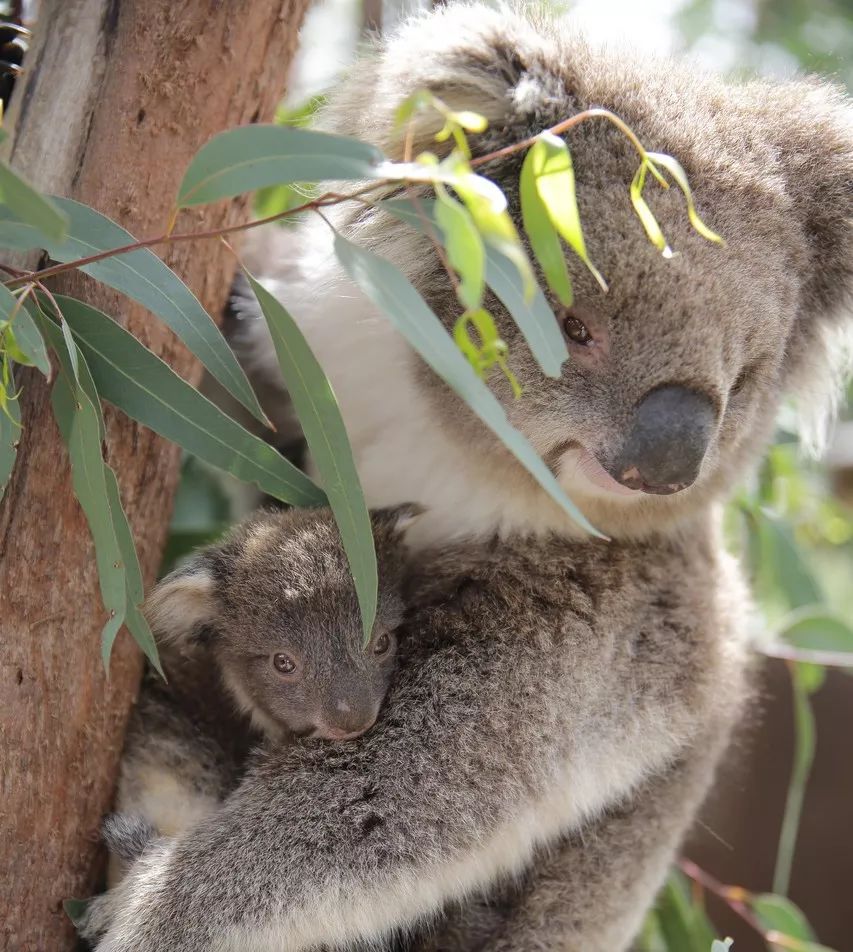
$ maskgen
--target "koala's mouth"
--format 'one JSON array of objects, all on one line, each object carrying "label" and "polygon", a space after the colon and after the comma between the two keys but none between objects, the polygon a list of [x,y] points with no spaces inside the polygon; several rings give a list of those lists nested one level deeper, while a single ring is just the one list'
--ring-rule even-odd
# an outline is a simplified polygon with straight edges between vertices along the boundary
[{"label": "koala's mouth", "polygon": [[617,495],[626,496],[635,496],[642,495],[645,490],[639,487],[633,488],[618,481],[609,473],[605,469],[596,457],[588,450],[578,446],[575,471],[589,482],[598,488]]},{"label": "koala's mouth", "polygon": [[549,464],[560,480],[574,484],[581,489],[594,487],[594,491],[625,498],[635,498],[650,495],[672,495],[689,487],[690,483],[671,483],[659,485],[648,485],[636,471],[625,471],[622,482],[608,472],[593,453],[575,441],[564,443],[549,455]]}]

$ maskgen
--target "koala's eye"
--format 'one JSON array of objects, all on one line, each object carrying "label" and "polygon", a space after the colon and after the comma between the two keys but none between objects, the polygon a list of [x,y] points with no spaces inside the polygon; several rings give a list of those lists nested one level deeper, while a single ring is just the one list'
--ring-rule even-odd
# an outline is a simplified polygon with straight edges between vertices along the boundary
[{"label": "koala's eye", "polygon": [[592,343],[592,336],[584,323],[570,312],[568,312],[563,319],[563,328],[566,335],[572,342],[584,346]]},{"label": "koala's eye", "polygon": [[278,672],[284,674],[291,674],[296,668],[296,663],[287,653],[277,653],[272,657],[273,665]]},{"label": "koala's eye", "polygon": [[383,632],[376,640],[373,647],[373,653],[380,656],[387,653],[390,647],[391,642],[388,634]]}]

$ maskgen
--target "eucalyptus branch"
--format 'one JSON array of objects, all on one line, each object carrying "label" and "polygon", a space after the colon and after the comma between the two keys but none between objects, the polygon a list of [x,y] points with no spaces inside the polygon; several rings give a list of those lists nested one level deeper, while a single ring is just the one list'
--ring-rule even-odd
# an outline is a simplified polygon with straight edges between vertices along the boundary
[{"label": "eucalyptus branch", "polygon": [[777,947],[797,952],[810,952],[810,944],[775,930],[765,930],[757,917],[749,907],[753,894],[742,887],[724,884],[689,859],[682,858],[678,861],[680,869],[691,881],[719,898],[737,915],[761,936],[767,942]]},{"label": "eucalyptus branch", "polygon": [[[179,233],[173,233],[176,217],[176,211],[171,215],[165,232],[155,237],[136,241],[71,261],[54,265],[35,271],[19,271],[0,265],[13,276],[4,283],[10,288],[33,281],[41,281],[113,257],[141,249],[196,240],[219,238],[285,219],[303,212],[312,211],[357,199],[370,192],[403,182],[409,185],[423,183],[423,179],[380,179],[351,193],[327,192],[316,198],[290,209],[256,220],[214,229]],[[628,139],[645,162],[648,154],[635,134],[626,123],[613,113],[603,108],[591,108],[566,119],[545,131],[555,135],[563,134],[586,120],[597,118],[605,118],[616,126]],[[528,149],[539,137],[533,136],[470,161],[470,167],[474,168]],[[411,150],[411,141],[409,138],[406,149],[408,154]]]}]

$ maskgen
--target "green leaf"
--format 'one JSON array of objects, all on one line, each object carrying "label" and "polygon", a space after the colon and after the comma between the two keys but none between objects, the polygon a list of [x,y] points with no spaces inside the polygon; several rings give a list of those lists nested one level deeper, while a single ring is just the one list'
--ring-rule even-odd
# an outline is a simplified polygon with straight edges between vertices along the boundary
[{"label": "green leaf", "polygon": [[0,499],[1,501],[15,464],[18,443],[21,437],[20,414],[20,407],[17,397],[14,393],[14,380],[11,380],[11,392],[6,392],[5,406],[0,408]]},{"label": "green leaf", "polygon": [[[485,277],[487,284],[511,314],[542,370],[550,376],[557,378],[561,375],[562,364],[568,357],[567,347],[558,323],[541,290],[537,285],[529,302],[525,298],[516,269],[505,257],[493,248],[487,248]],[[424,234],[434,219],[435,202],[419,201],[417,205],[405,198],[382,201],[381,207],[392,215]],[[433,227],[431,233],[441,238],[440,230]]]},{"label": "green leaf", "polygon": [[[326,496],[306,476],[270,446],[229,417],[171,370],[169,366],[149,351],[124,329],[100,311],[71,298],[55,296],[90,369],[100,395],[121,409],[129,416],[202,459],[244,481],[255,483],[263,491],[283,501],[302,506],[323,505]],[[51,343],[55,346],[60,334],[59,328],[51,322],[49,329]]]},{"label": "green leaf", "polygon": [[853,664],[853,628],[841,619],[823,609],[809,606],[793,612],[784,620],[779,633],[781,639],[795,647],[814,651],[851,652],[851,664]]},{"label": "green leaf", "polygon": [[[102,658],[106,670],[116,635],[124,621],[128,597],[125,571],[109,500],[102,452],[100,412],[74,378],[69,357],[61,343],[56,348],[61,368],[52,392],[53,411],[70,456],[74,492],[85,514],[93,540],[103,603],[110,616],[102,632]],[[82,361],[78,353],[78,365]]]},{"label": "green leaf", "polygon": [[66,233],[68,224],[67,217],[54,201],[42,195],[7,165],[0,161],[0,200],[10,208],[17,219],[35,229],[46,238],[52,240],[61,240]]},{"label": "green leaf", "polygon": [[72,898],[63,901],[63,908],[67,916],[76,927],[80,924],[84,917],[87,909],[91,901],[90,899],[84,900]]},{"label": "green leaf", "polygon": [[[262,423],[268,423],[246,376],[221,332],[194,294],[168,266],[148,249],[138,249],[132,252],[105,259],[79,268],[85,273],[137,301],[164,321],[229,393]],[[10,218],[7,209],[0,208],[0,246],[25,250],[42,246],[57,262],[67,262],[133,243],[133,236],[110,219],[86,205],[60,197],[56,201],[69,219],[69,235],[63,242],[44,241],[37,232]]]},{"label": "green leaf", "polygon": [[565,494],[548,468],[523,435],[510,424],[500,403],[475,372],[456,346],[436,316],[404,275],[389,262],[335,235],[335,252],[343,267],[368,298],[381,310],[434,371],[461,397],[488,428],[492,430],[553,499],[584,529],[594,535],[602,537]]},{"label": "green leaf", "polygon": [[790,525],[766,509],[759,509],[753,513],[756,529],[753,545],[755,550],[752,561],[757,575],[756,582],[760,591],[771,597],[775,594],[782,597],[792,609],[824,603],[824,595],[817,579],[807,564],[802,551],[796,541]]},{"label": "green leaf", "polygon": [[648,166],[644,161],[639,167],[630,186],[630,196],[634,209],[642,224],[651,243],[667,258],[672,257],[672,252],[660,227],[650,208],[643,197],[643,192]]},{"label": "green leaf", "polygon": [[674,157],[661,153],[646,153],[646,161],[651,164],[652,170],[657,166],[662,166],[667,170],[683,193],[687,204],[689,221],[695,230],[703,237],[710,241],[723,244],[723,239],[704,224],[696,211],[691,189],[684,169]]},{"label": "green leaf", "polygon": [[351,448],[335,395],[327,378],[294,320],[279,301],[251,276],[247,275],[267,321],[285,383],[336,520],[352,573],[361,612],[366,643],[371,635],[377,607],[377,566],[370,518],[356,469]]},{"label": "green leaf", "polygon": [[569,150],[564,141],[551,133],[543,132],[528,152],[522,171],[523,180],[525,166],[533,182],[533,186],[550,221],[559,234],[586,266],[603,290],[607,292],[607,283],[589,258],[585,244],[576,197],[574,170]]},{"label": "green leaf", "polygon": [[450,174],[449,182],[460,197],[486,243],[512,262],[520,276],[525,299],[530,300],[536,287],[535,276],[514,224],[507,210],[506,196],[495,183],[470,171],[466,161],[455,153],[442,164],[447,167]]},{"label": "green leaf", "polygon": [[706,952],[714,940],[714,934],[704,910],[691,901],[689,887],[680,871],[672,870],[658,898],[656,905],[658,926],[665,940],[667,949],[674,952]]},{"label": "green leaf", "polygon": [[816,938],[803,913],[795,904],[785,897],[771,894],[763,894],[750,897],[750,904],[765,932],[773,930],[784,934],[792,938],[811,941]]},{"label": "green leaf", "polygon": [[375,177],[377,167],[384,157],[376,148],[351,138],[310,130],[274,125],[255,124],[225,131],[217,135],[198,151],[185,174],[177,196],[177,206],[184,207],[205,204],[271,185],[305,181],[369,179]]},{"label": "green leaf", "polygon": [[559,237],[538,190],[533,159],[534,152],[532,147],[528,152],[523,163],[520,181],[520,193],[523,224],[534,254],[541,267],[548,285],[563,305],[567,307],[571,305],[573,300],[573,289],[567,265]]},{"label": "green leaf", "polygon": [[44,340],[31,316],[20,304],[18,299],[4,285],[0,285],[0,324],[11,319],[15,343],[25,357],[28,363],[35,366],[49,379],[51,375],[51,367]]},{"label": "green leaf", "polygon": [[444,241],[450,263],[459,275],[461,281],[457,294],[464,307],[472,310],[478,308],[482,300],[485,281],[485,251],[482,239],[471,216],[464,206],[447,194],[446,190],[440,188],[435,208],[435,216],[444,236]]},{"label": "green leaf", "polygon": [[824,671],[818,666],[795,664],[791,669],[794,709],[795,740],[793,766],[787,794],[782,826],[780,833],[773,879],[773,892],[783,897],[788,892],[806,787],[814,758],[816,739],[815,717],[809,698],[821,685]]},{"label": "green leaf", "polygon": [[733,945],[733,939],[727,938],[724,940],[719,940],[715,939],[712,943],[711,948],[711,952],[729,952]]}]

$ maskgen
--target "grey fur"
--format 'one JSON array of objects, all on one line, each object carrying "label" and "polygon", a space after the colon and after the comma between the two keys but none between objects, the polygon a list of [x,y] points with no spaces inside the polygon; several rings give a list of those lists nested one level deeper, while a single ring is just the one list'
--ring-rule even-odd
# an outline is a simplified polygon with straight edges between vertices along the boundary
[{"label": "grey fur", "polygon": [[[434,548],[421,550],[407,596],[409,611],[397,675],[378,726],[352,745],[302,743],[258,757],[221,809],[186,833],[147,850],[121,886],[92,907],[92,930],[107,931],[104,951],[230,949],[283,952],[373,940],[399,929],[410,949],[619,952],[629,944],[705,791],[748,693],[744,628],[750,601],[736,566],[722,549],[720,504],[765,448],[782,395],[827,376],[851,291],[853,140],[850,105],[836,90],[816,82],[731,86],[685,66],[616,56],[504,10],[454,6],[418,21],[355,70],[327,114],[326,124],[401,154],[392,119],[397,103],[419,87],[429,86],[454,107],[474,109],[490,118],[490,131],[473,145],[480,154],[537,131],[591,104],[612,108],[650,148],[675,154],[687,168],[701,214],[728,239],[722,250],[691,232],[677,190],[649,193],[654,210],[679,256],[666,262],[648,245],[630,208],[626,189],[637,160],[617,132],[597,121],[570,134],[589,251],[612,285],[605,298],[571,259],[579,308],[603,344],[597,351],[575,350],[560,380],[543,379],[506,314],[494,307],[526,394],[516,404],[498,376],[492,382],[512,418],[560,475],[560,447],[576,441],[604,462],[619,454],[639,399],[662,384],[679,383],[710,396],[717,410],[716,428],[696,484],[675,495],[631,499],[582,492],[584,511],[614,542],[584,541],[452,395],[410,353],[386,369],[420,402],[416,442],[404,442],[410,418],[382,417],[404,448],[399,457],[370,461],[367,436],[355,446],[371,505],[396,501],[375,473],[412,464],[404,450],[428,439],[459,456],[434,455],[421,469],[447,496],[446,510],[432,509]],[[361,352],[329,333],[323,357],[347,413],[347,374],[369,360],[377,333],[360,298],[317,258],[293,269],[291,291],[330,322],[345,307],[364,340]],[[361,212],[335,219],[346,233],[399,263],[449,326],[459,311],[430,247],[384,216]],[[257,322],[248,321],[243,352],[253,372],[270,371],[269,344]],[[518,160],[487,169],[510,194],[514,212]],[[415,148],[432,146],[433,120],[422,121]],[[423,938],[410,931],[445,908],[445,916]],[[377,395],[374,403],[397,409],[394,392]],[[362,431],[374,440],[385,435],[372,419]]]},{"label": "grey fur", "polygon": [[[118,810],[172,836],[215,807],[235,783],[250,748],[266,739],[280,745],[299,735],[335,737],[370,728],[387,692],[394,666],[397,628],[404,617],[401,590],[405,550],[401,533],[418,509],[404,505],[372,514],[380,577],[378,610],[370,644],[366,646],[353,581],[330,509],[261,512],[244,521],[221,542],[200,551],[187,564],[159,583],[146,604],[168,682],[149,670],[128,730],[117,797]],[[299,660],[296,675],[283,677],[272,665],[272,657],[282,651]],[[379,638],[387,640],[388,648],[379,656],[375,650]]]}]

